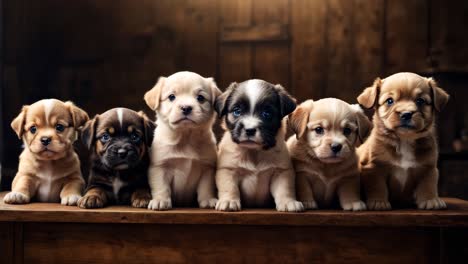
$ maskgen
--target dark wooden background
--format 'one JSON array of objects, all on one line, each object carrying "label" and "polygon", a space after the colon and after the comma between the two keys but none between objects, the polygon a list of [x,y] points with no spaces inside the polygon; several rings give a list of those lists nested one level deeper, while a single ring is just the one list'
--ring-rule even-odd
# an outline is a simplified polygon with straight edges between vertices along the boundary
[{"label": "dark wooden background", "polygon": [[[230,82],[258,78],[282,84],[300,101],[310,98],[337,97],[352,103],[363,88],[371,84],[374,78],[402,71],[412,71],[428,76],[434,76],[452,96],[449,106],[441,113],[439,122],[441,151],[451,153],[451,144],[460,129],[466,125],[468,105],[463,100],[467,98],[468,70],[468,1],[458,0],[180,0],[87,0],[73,1],[51,0],[34,1],[20,0],[3,0],[2,30],[3,46],[0,62],[0,90],[2,127],[5,156],[1,159],[4,170],[3,186],[7,188],[16,168],[21,144],[12,131],[9,124],[23,105],[44,98],[54,97],[75,102],[93,115],[113,107],[122,106],[149,111],[142,99],[145,92],[153,86],[159,76],[182,70],[191,70],[206,76],[215,77],[219,86],[224,89]],[[444,178],[458,196],[466,196],[466,162],[456,157],[442,164]]]}]

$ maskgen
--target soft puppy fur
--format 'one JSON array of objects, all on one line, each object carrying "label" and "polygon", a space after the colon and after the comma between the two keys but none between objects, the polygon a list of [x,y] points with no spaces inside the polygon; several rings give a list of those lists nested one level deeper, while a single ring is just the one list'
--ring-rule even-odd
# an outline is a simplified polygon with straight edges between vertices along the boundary
[{"label": "soft puppy fur", "polygon": [[377,79],[371,87],[365,89],[357,99],[362,106],[376,109],[373,118],[374,128],[369,138],[358,150],[360,159],[361,177],[367,199],[367,205],[370,210],[391,210],[392,204],[402,206],[415,205],[420,209],[441,209],[446,208],[445,202],[439,198],[437,188],[439,172],[436,166],[438,153],[435,131],[435,114],[445,106],[449,98],[448,94],[438,86],[433,79],[423,77],[413,73],[398,73],[383,79]]},{"label": "soft puppy fur", "polygon": [[23,106],[21,113],[12,121],[11,126],[23,143],[25,148],[20,156],[18,172],[13,180],[12,191],[4,197],[4,202],[11,204],[23,204],[35,200],[41,202],[60,202],[64,205],[75,205],[80,197],[85,183],[81,175],[79,159],[73,148],[73,143],[77,138],[77,129],[83,125],[89,118],[86,112],[76,106],[71,102],[64,102],[54,99],[45,99],[30,105]]},{"label": "soft puppy fur", "polygon": [[294,110],[296,106],[295,100],[289,96],[283,87],[260,80],[250,80],[240,83],[233,83],[216,101],[215,109],[223,120],[222,126],[226,131],[219,145],[216,181],[219,199],[215,209],[225,211],[236,211],[241,210],[241,205],[249,207],[259,207],[272,206],[274,202],[278,211],[303,211],[303,205],[295,198],[294,172],[285,141],[286,122],[283,118]]},{"label": "soft puppy fur", "polygon": [[216,140],[212,128],[215,117],[213,106],[215,100],[221,93],[212,78],[205,78],[193,72],[179,72],[167,77],[160,77],[156,85],[145,94],[144,98],[148,106],[156,112],[157,126],[151,154],[151,164],[149,170],[149,181],[151,189],[152,199],[148,208],[154,210],[166,210],[172,208],[173,203],[177,206],[194,206],[198,200],[198,206],[202,208],[214,208],[216,202],[214,177],[216,165]]},{"label": "soft puppy fur", "polygon": [[302,202],[306,209],[329,208],[337,196],[341,207],[345,210],[361,211],[367,208],[360,198],[360,184],[358,166],[358,159],[355,148],[368,134],[372,125],[358,105],[350,105],[341,100],[333,98],[327,98],[316,101],[308,100],[299,105],[293,113],[289,115],[288,122],[295,134],[288,139],[287,143],[296,173],[296,187],[298,200]]},{"label": "soft puppy fur", "polygon": [[154,123],[148,119],[144,113],[125,108],[114,108],[96,116],[91,120],[87,122],[83,129],[82,138],[83,143],[90,149],[91,167],[85,195],[78,202],[78,206],[87,209],[103,207],[110,203],[117,204],[130,204],[134,207],[146,208],[151,198],[148,184],[147,171],[149,164],[149,147],[153,139]]}]

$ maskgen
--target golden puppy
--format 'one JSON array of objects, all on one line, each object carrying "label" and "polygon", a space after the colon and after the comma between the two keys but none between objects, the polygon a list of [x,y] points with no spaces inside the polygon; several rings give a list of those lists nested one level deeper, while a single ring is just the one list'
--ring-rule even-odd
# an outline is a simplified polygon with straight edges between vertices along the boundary
[{"label": "golden puppy", "polygon": [[378,79],[357,98],[360,104],[367,108],[375,108],[375,113],[373,118],[374,128],[369,138],[357,151],[360,157],[361,175],[362,181],[367,199],[367,205],[370,210],[386,210],[391,209],[391,202],[399,205],[416,204],[419,209],[439,209],[446,208],[446,204],[438,196],[437,186],[438,180],[438,170],[436,166],[438,154],[434,120],[436,111],[440,111],[446,104],[449,98],[448,94],[438,86],[433,79],[423,77],[413,73],[397,73],[382,80]]},{"label": "golden puppy", "polygon": [[152,199],[147,208],[154,210],[164,210],[172,208],[172,201],[177,206],[192,206],[196,200],[201,208],[214,208],[217,201],[215,194],[215,184],[214,179],[216,164],[216,140],[212,128],[215,116],[213,105],[216,98],[221,93],[212,78],[204,78],[193,72],[179,72],[167,77],[160,77],[155,87],[146,93],[144,98],[149,107],[156,111],[156,128],[151,150],[151,162],[148,175],[151,189]]},{"label": "golden puppy", "polygon": [[342,209],[347,210],[359,211],[367,208],[360,198],[360,186],[358,166],[358,159],[354,146],[369,134],[371,124],[358,105],[350,105],[338,99],[329,98],[316,101],[308,100],[303,103],[289,116],[288,123],[296,135],[289,138],[287,143],[296,173],[296,187],[298,200],[302,202],[306,209],[312,209],[329,207],[337,196]]},{"label": "golden puppy", "polygon": [[39,101],[31,105],[24,106],[19,116],[14,119],[11,126],[23,142],[25,148],[20,156],[18,172],[13,180],[12,191],[4,197],[4,203],[17,204],[29,203],[32,199],[42,202],[60,202],[64,205],[75,205],[81,197],[84,181],[81,174],[79,159],[73,148],[72,144],[77,138],[77,128],[81,127],[89,118],[85,112],[70,102],[64,102],[54,99],[48,99]]}]

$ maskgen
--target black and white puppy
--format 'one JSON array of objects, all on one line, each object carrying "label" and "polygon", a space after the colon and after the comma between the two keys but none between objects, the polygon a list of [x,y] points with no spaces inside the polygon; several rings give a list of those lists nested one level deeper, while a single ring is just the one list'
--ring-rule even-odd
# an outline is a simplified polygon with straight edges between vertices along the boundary
[{"label": "black and white puppy", "polygon": [[82,208],[101,208],[110,203],[119,204],[130,204],[134,207],[146,208],[151,198],[148,182],[147,172],[149,164],[149,147],[153,139],[154,123],[147,118],[143,113],[124,108],[115,108],[96,116],[85,124],[82,133],[82,140],[91,152],[91,169],[85,194],[78,202],[78,206]]},{"label": "black and white puppy", "polygon": [[219,197],[216,209],[224,211],[236,211],[241,209],[241,200],[243,205],[250,207],[266,207],[275,205],[278,211],[300,211],[304,209],[302,204],[296,200],[295,189],[295,175],[285,142],[286,123],[283,118],[296,108],[295,100],[280,85],[276,85],[260,80],[249,80],[241,83],[234,83],[216,100],[215,109],[223,119],[222,126],[226,131],[219,145],[216,181]]}]

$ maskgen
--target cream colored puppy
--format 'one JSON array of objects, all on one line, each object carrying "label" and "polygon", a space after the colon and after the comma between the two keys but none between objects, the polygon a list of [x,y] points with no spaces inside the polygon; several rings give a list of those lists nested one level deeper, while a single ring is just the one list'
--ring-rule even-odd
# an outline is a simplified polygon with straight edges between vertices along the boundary
[{"label": "cream colored puppy", "polygon": [[289,138],[287,143],[296,172],[296,187],[298,200],[302,202],[306,209],[326,208],[330,206],[337,197],[342,209],[356,211],[365,210],[366,206],[360,198],[360,186],[358,166],[358,158],[356,154],[355,147],[369,132],[371,124],[358,105],[350,105],[340,99],[328,98],[316,101],[308,100],[301,104],[289,117],[288,121],[296,135]]},{"label": "cream colored puppy", "polygon": [[154,210],[166,210],[172,208],[173,203],[177,206],[191,206],[197,201],[200,208],[214,208],[217,201],[215,194],[215,183],[214,178],[216,166],[216,140],[212,128],[215,116],[213,105],[217,96],[221,94],[212,78],[205,78],[193,72],[179,72],[167,77],[160,77],[156,85],[145,94],[144,98],[149,107],[156,112],[156,128],[151,150],[151,162],[148,175],[152,198],[147,208]]}]

